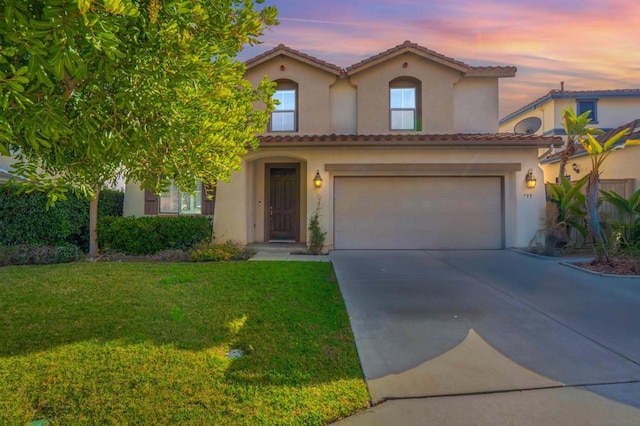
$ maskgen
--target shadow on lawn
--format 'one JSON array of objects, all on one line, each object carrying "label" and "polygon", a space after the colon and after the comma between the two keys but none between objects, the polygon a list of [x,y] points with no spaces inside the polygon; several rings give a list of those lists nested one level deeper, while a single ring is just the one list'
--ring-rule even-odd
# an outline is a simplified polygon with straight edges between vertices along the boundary
[{"label": "shadow on lawn", "polygon": [[[238,271],[225,265],[217,267],[190,264],[174,265],[141,264],[110,267],[106,265],[77,265],[40,268],[26,267],[11,270],[16,276],[0,285],[0,356],[7,357],[52,351],[67,345],[104,344],[112,341],[123,347],[151,342],[157,346],[170,346],[179,350],[196,351],[220,347],[220,358],[231,348],[242,348],[247,355],[231,362],[226,372],[227,379],[235,382],[288,384],[362,377],[346,313],[329,265],[309,264],[289,275],[278,270],[276,265],[255,263],[242,269],[244,278],[238,282]],[[26,279],[31,271],[44,276]],[[309,276],[317,278],[309,283]]]}]

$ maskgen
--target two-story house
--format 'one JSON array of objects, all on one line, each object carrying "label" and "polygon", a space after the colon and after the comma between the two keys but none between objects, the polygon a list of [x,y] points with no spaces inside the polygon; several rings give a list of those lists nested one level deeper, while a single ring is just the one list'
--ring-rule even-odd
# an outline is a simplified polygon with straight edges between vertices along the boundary
[{"label": "two-story house", "polygon": [[[537,230],[544,207],[544,188],[531,180],[542,177],[537,161],[538,149],[549,145],[555,138],[529,135],[498,134],[498,79],[516,75],[515,67],[473,67],[408,41],[344,69],[282,45],[247,61],[246,79],[256,84],[266,75],[278,84],[275,96],[279,103],[264,134],[259,136],[260,148],[245,155],[242,167],[228,182],[218,184],[214,227],[216,238],[244,243],[290,241],[306,242],[309,217],[318,209],[321,227],[327,232],[326,249],[494,249],[526,245]],[[125,190],[125,215],[163,214],[155,202],[145,203],[145,193],[130,183]]]},{"label": "two-story house", "polygon": [[[612,135],[611,130],[629,127],[637,139],[640,132],[640,89],[574,91],[561,89],[552,91],[519,109],[500,120],[500,131],[542,135],[557,135],[566,139],[562,119],[562,112],[571,106],[578,115],[590,110],[591,126],[599,128],[606,132],[605,138]],[[626,197],[630,196],[636,188],[640,187],[640,147],[630,146],[622,150],[617,150],[609,156],[603,168],[601,184],[602,189],[615,191]],[[563,147],[563,142],[555,145],[553,150],[547,150],[540,160],[540,166],[543,171],[545,182],[557,182],[560,160],[557,154]],[[565,173],[572,180],[580,180],[591,168],[590,160],[586,152],[579,148],[566,166]]]}]

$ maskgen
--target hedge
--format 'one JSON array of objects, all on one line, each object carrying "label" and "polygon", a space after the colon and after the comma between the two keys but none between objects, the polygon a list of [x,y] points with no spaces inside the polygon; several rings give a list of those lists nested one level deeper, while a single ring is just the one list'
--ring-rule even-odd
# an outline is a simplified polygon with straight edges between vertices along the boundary
[{"label": "hedge", "polygon": [[117,252],[134,255],[141,255],[154,254],[164,250],[189,250],[204,241],[212,239],[212,222],[210,217],[204,216],[183,216],[173,217],[151,216],[141,217],[103,217],[98,224],[98,244],[101,250]]},{"label": "hedge", "polygon": [[50,246],[39,246],[17,245],[8,247],[0,246],[0,266],[17,265],[42,264],[66,263],[79,260],[83,255],[82,251],[76,246],[72,245]]},{"label": "hedge", "polygon": [[[74,245],[85,251],[88,251],[89,227],[89,201],[69,194],[68,200],[58,202],[47,211],[46,206],[46,194],[37,192],[29,194],[17,194],[17,186],[10,185],[0,185],[0,245],[9,246],[23,245],[36,246],[55,246]],[[106,216],[122,215],[124,193],[118,191],[104,190],[99,195],[99,218]]]}]

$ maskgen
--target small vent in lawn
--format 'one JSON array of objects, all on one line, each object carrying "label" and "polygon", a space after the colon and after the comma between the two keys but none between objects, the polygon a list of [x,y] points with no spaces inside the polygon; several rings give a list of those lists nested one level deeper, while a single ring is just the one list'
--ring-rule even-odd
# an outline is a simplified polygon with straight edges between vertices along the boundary
[{"label": "small vent in lawn", "polygon": [[230,359],[236,359],[241,357],[244,356],[244,351],[240,349],[233,349],[227,354],[227,358]]}]

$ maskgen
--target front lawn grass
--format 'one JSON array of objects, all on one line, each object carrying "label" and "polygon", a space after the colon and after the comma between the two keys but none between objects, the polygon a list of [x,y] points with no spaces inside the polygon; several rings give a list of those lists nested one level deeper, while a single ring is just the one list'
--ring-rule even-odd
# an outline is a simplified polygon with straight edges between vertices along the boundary
[{"label": "front lawn grass", "polygon": [[[330,264],[295,262],[163,263],[77,263],[61,265],[4,267],[0,269],[0,425],[23,425],[46,418],[53,424],[269,424],[324,424],[355,413],[367,407],[368,397],[344,305]],[[232,360],[226,357],[231,349],[242,349],[246,355]]]}]

